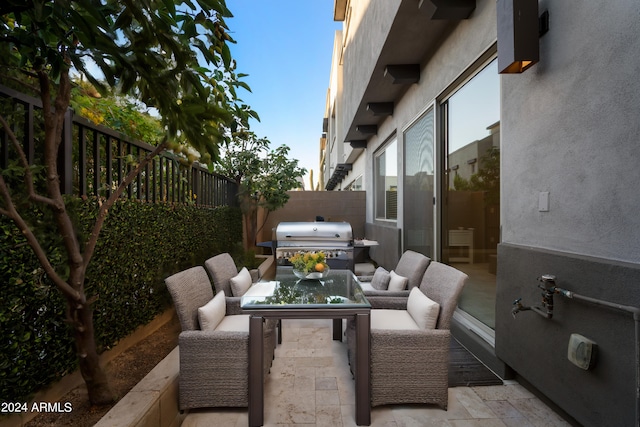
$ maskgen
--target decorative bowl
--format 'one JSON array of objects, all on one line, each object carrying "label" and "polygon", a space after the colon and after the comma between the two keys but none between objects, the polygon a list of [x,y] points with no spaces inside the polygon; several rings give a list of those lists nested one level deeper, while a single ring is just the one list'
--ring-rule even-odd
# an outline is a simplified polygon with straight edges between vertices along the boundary
[{"label": "decorative bowl", "polygon": [[307,280],[320,279],[327,277],[329,273],[330,269],[327,265],[325,268],[322,272],[310,271],[312,272],[306,272],[301,270],[293,269],[293,272],[296,277]]}]

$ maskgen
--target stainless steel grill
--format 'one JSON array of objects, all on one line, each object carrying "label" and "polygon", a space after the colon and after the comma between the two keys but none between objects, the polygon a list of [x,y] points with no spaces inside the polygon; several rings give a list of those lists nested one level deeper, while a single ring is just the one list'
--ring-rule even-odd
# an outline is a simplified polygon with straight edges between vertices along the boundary
[{"label": "stainless steel grill", "polygon": [[354,262],[353,234],[351,225],[346,222],[280,222],[276,229],[276,245],[275,256],[279,265],[289,265],[288,258],[299,251],[323,251],[327,258],[327,263],[330,268],[341,269],[349,269],[353,271]]}]

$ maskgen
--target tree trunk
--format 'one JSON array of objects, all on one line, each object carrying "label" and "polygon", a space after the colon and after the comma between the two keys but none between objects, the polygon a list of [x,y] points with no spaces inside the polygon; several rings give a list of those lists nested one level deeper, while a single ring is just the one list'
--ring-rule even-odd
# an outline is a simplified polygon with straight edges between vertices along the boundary
[{"label": "tree trunk", "polygon": [[256,249],[257,218],[257,209],[252,209],[247,212],[243,212],[243,219],[245,232],[245,236],[244,238],[245,242],[244,247],[245,251],[254,250]]},{"label": "tree trunk", "polygon": [[72,300],[67,300],[68,308],[70,317],[73,323],[73,332],[79,363],[80,372],[86,384],[89,400],[92,405],[106,405],[115,402],[115,397],[110,387],[106,373],[104,369],[100,364],[95,342],[95,337],[93,323],[93,309],[90,303],[80,304]]}]

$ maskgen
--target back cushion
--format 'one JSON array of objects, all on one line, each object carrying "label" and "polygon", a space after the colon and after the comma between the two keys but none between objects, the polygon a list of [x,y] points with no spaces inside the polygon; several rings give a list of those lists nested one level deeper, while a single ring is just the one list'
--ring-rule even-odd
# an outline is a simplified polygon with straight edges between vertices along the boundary
[{"label": "back cushion", "polygon": [[218,325],[224,318],[226,314],[226,301],[224,292],[218,292],[212,300],[202,307],[198,308],[198,318],[200,325],[200,329],[204,331],[210,331],[215,330]]},{"label": "back cushion", "polygon": [[389,272],[382,267],[379,267],[376,269],[370,284],[373,288],[377,290],[386,290],[388,289],[390,277]]},{"label": "back cushion", "polygon": [[431,329],[435,329],[437,322],[440,308],[439,304],[429,298],[421,292],[419,288],[413,288],[409,295],[407,303],[407,310],[420,329],[426,330]]},{"label": "back cushion", "polygon": [[232,292],[232,296],[237,297],[243,296],[246,292],[252,285],[252,279],[251,275],[247,269],[244,266],[241,271],[235,276],[230,279],[230,284]]},{"label": "back cushion", "polygon": [[399,291],[406,290],[407,288],[408,279],[405,277],[398,274],[392,270],[389,274],[389,284],[387,289],[390,291]]}]

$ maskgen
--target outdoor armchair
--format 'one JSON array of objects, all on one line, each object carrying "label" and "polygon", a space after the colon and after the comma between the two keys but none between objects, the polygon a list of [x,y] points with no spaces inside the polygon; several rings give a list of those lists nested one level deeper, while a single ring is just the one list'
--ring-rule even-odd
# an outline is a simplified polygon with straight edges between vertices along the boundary
[{"label": "outdoor armchair", "polygon": [[[215,300],[211,283],[204,268],[197,266],[175,274],[164,280],[173,299],[182,330],[179,336],[179,406],[181,410],[210,407],[248,407],[249,315],[234,315],[227,312],[228,303],[222,293]],[[272,354],[275,343],[274,331],[265,329],[264,350],[265,354]],[[265,355],[264,376],[268,373],[272,358]],[[217,304],[214,316],[215,322],[209,320],[213,302]]]},{"label": "outdoor armchair", "polygon": [[[436,404],[446,410],[448,405],[448,369],[451,334],[450,329],[451,319],[468,276],[455,268],[438,262],[431,262],[423,276],[419,288],[412,291],[422,293],[405,298],[388,298],[389,306],[385,307],[383,298],[377,298],[377,306],[383,308],[374,308],[371,312],[371,406],[389,404],[424,403]],[[429,309],[431,302],[438,303],[437,317],[434,321],[435,327],[422,325],[417,314]],[[351,321],[347,328],[347,335],[351,367],[354,372],[354,354],[355,329]],[[403,299],[404,306],[400,307]]]},{"label": "outdoor armchair", "polygon": [[[362,284],[363,292],[367,298],[376,296],[395,297],[407,298],[411,289],[420,285],[421,280],[431,260],[424,255],[407,249],[402,255],[393,271],[399,276],[405,277],[407,280],[406,288],[402,290],[392,290],[388,289],[388,278],[385,274],[390,274],[380,267],[373,276],[358,277]],[[384,282],[386,278],[386,283],[379,285],[378,281],[381,276]]]},{"label": "outdoor armchair", "polygon": [[[232,281],[239,276],[239,272],[234,260],[229,253],[222,253],[205,260],[205,267],[210,276],[213,283],[216,293],[223,291],[225,292],[228,312],[235,314],[242,314],[241,303],[241,295],[233,292]],[[272,257],[267,263],[263,262],[258,269],[253,269],[249,271],[251,278],[251,282],[256,283],[265,273],[267,269],[271,268],[273,261]],[[275,334],[278,327],[278,339],[281,340],[282,334],[281,326],[277,320],[273,319],[267,319],[265,325],[265,329]],[[274,340],[274,349],[265,354],[265,358],[274,359],[275,342]]]}]

